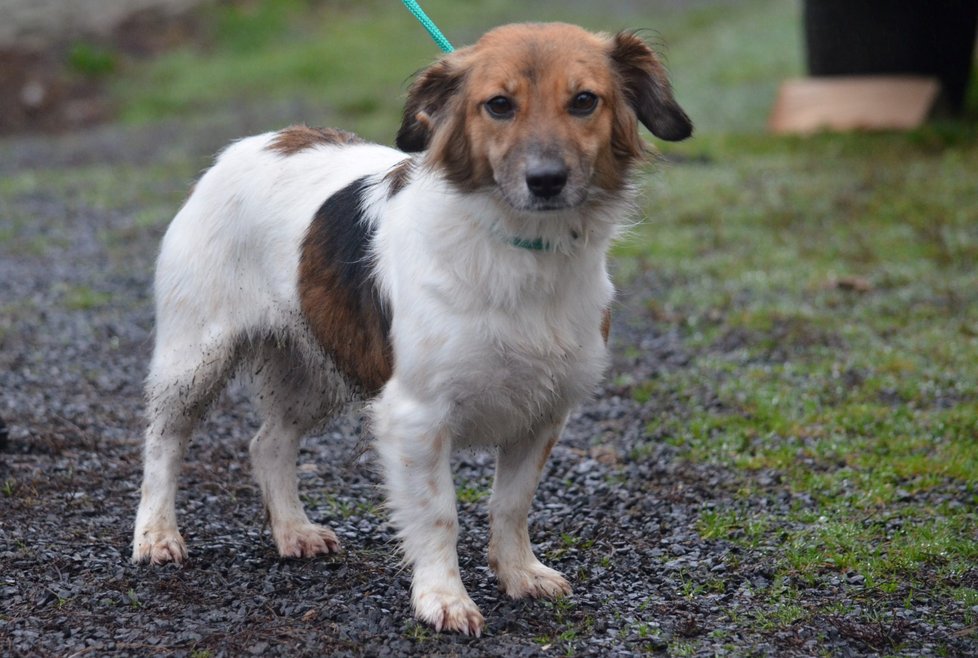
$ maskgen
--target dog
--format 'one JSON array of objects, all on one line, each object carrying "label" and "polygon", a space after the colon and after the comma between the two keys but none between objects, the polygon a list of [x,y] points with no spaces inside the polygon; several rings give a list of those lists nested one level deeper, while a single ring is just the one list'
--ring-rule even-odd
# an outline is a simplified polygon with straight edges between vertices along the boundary
[{"label": "dog", "polygon": [[568,24],[510,24],[490,31],[473,45],[446,55],[418,74],[409,88],[395,149],[365,142],[349,132],[300,126],[239,140],[223,151],[199,181],[163,237],[154,283],[156,314],[155,346],[146,383],[148,423],[144,448],[144,474],[131,554],[134,562],[182,562],[188,555],[176,522],[175,499],[178,472],[192,431],[211,402],[234,374],[246,380],[264,422],[250,443],[250,457],[278,552],[284,557],[309,557],[339,550],[335,532],[308,519],[298,496],[295,466],[300,438],[355,398],[363,398],[383,475],[390,516],[412,574],[411,597],[415,617],[441,630],[480,635],[485,620],[461,582],[456,547],[458,523],[450,459],[453,449],[480,447],[496,450],[496,471],[489,509],[488,564],[509,597],[560,597],[572,591],[566,578],[534,557],[526,519],[542,470],[572,408],[593,393],[606,368],[612,287],[606,266],[608,248],[625,225],[633,206],[632,175],[649,150],[638,133],[639,122],[662,140],[683,140],[691,134],[693,125],[674,97],[664,68],[648,45],[635,33],[596,34]]}]

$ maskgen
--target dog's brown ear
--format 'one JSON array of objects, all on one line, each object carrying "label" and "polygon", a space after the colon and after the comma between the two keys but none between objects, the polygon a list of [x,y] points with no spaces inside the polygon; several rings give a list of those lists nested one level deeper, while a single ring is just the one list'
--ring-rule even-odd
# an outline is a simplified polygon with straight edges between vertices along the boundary
[{"label": "dog's brown ear", "polygon": [[434,126],[441,112],[460,88],[463,76],[452,64],[449,58],[443,58],[419,74],[409,88],[407,100],[404,109],[402,122],[395,139],[396,146],[404,152],[420,152],[428,147]]},{"label": "dog's brown ear", "polygon": [[656,136],[666,141],[680,141],[692,135],[693,126],[690,119],[674,99],[666,71],[648,44],[632,32],[620,32],[612,38],[611,58],[620,77],[627,100],[640,122]]}]

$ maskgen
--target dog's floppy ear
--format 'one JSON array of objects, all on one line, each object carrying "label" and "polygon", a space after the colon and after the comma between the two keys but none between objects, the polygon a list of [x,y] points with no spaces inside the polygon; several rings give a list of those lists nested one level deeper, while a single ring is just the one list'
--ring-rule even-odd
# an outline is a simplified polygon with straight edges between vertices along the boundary
[{"label": "dog's floppy ear", "polygon": [[428,147],[434,127],[442,111],[459,89],[464,75],[453,65],[450,56],[442,59],[420,73],[409,88],[407,100],[404,109],[402,122],[395,139],[396,146],[404,152],[420,152]]},{"label": "dog's floppy ear", "polygon": [[666,71],[650,47],[634,33],[625,31],[614,35],[611,46],[611,59],[620,77],[626,98],[640,122],[656,136],[666,141],[680,141],[692,135],[693,126],[690,119],[674,99]]}]

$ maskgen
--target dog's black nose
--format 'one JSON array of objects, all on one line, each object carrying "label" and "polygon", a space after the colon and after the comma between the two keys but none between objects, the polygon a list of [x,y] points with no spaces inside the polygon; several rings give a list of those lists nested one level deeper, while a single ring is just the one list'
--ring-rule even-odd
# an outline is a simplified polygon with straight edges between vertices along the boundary
[{"label": "dog's black nose", "polygon": [[533,195],[540,198],[551,198],[558,195],[562,190],[567,182],[568,174],[567,168],[562,162],[547,162],[535,166],[526,171],[526,183],[528,188]]}]

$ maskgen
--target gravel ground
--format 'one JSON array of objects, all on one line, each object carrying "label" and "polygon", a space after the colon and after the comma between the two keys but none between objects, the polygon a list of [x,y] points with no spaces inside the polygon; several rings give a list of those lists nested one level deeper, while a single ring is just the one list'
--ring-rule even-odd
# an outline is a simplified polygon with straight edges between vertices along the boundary
[{"label": "gravel ground", "polygon": [[[344,554],[313,560],[280,560],[264,525],[258,491],[247,470],[247,441],[257,422],[235,388],[222,398],[190,449],[177,506],[190,553],[188,564],[158,568],[130,565],[128,556],[140,474],[141,384],[151,347],[150,274],[160,230],[132,230],[135,211],[98,212],[77,198],[53,192],[0,198],[0,217],[29,214],[34,220],[12,240],[0,241],[0,410],[10,430],[0,461],[0,656],[159,654],[182,656],[295,655],[420,655],[481,656],[682,654],[787,656],[888,654],[899,644],[902,655],[928,655],[937,641],[962,655],[974,655],[970,640],[933,623],[935,611],[900,607],[905,592],[894,592],[893,602],[865,600],[858,576],[833,575],[804,590],[811,610],[837,600],[880,609],[879,622],[867,625],[864,616],[817,615],[805,621],[773,627],[750,623],[764,594],[772,585],[771,546],[750,555],[731,543],[703,540],[695,529],[700,511],[732,501],[745,475],[686,462],[645,426],[666,414],[683,414],[681,399],[635,402],[627,385],[683,366],[691,359],[680,335],[657,326],[643,309],[666,285],[652,273],[639,276],[622,292],[611,341],[616,360],[606,387],[574,416],[554,453],[533,507],[531,533],[539,556],[571,578],[575,595],[561,602],[511,601],[501,596],[485,563],[486,505],[492,458],[474,453],[457,457],[457,481],[462,488],[460,557],[465,584],[488,620],[482,639],[436,634],[410,620],[408,574],[397,565],[392,531],[385,520],[372,458],[355,410],[306,442],[300,456],[301,490],[311,517],[331,525],[346,545]],[[65,171],[92,162],[147,164],[174,152],[206,152],[255,126],[241,117],[199,127],[189,135],[172,124],[139,131],[111,127],[67,137],[21,139],[0,143],[0,171]],[[749,503],[774,508],[813,504],[780,488],[776,473],[753,474],[759,492]],[[69,298],[79,282],[95,292],[95,302]],[[103,237],[114,229],[129,236],[123,250]],[[60,237],[42,250],[25,249],[31,238]],[[701,402],[716,405],[704,381]],[[694,586],[708,581],[724,583],[715,591]],[[284,120],[296,109],[277,108]],[[180,188],[185,180],[159,183]]]}]

